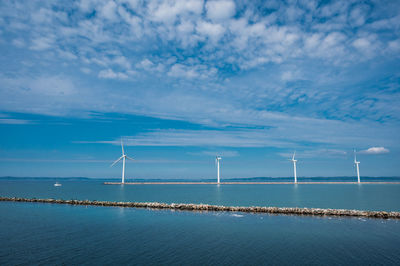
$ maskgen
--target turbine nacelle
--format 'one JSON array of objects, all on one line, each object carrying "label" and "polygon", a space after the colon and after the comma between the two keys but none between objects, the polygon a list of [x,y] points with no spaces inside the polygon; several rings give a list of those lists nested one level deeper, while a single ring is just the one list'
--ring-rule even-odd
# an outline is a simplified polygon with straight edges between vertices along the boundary
[{"label": "turbine nacelle", "polygon": [[130,157],[126,155],[123,155],[123,157],[125,157],[127,159],[134,161],[135,159]]},{"label": "turbine nacelle", "polygon": [[293,154],[293,155],[291,159],[288,159],[293,162],[297,162],[297,160],[295,160],[295,158],[296,150]]},{"label": "turbine nacelle", "polygon": [[354,164],[361,164],[359,163],[361,162],[357,161],[356,154],[356,150],[354,150]]}]

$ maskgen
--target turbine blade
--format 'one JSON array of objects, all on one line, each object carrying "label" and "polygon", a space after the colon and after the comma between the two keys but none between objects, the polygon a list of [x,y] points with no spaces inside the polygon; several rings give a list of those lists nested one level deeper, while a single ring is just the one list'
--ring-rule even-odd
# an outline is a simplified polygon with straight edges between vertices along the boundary
[{"label": "turbine blade", "polygon": [[112,167],[113,166],[123,158],[123,156],[122,156],[116,160],[110,167]]},{"label": "turbine blade", "polygon": [[295,159],[295,155],[296,151],[294,151],[292,158],[293,161]]},{"label": "turbine blade", "polygon": [[121,145],[122,151],[122,155],[124,155],[124,151],[123,142],[121,138]]},{"label": "turbine blade", "polygon": [[356,159],[356,150],[354,148],[354,162],[355,164],[357,160]]},{"label": "turbine blade", "polygon": [[128,159],[133,161],[136,160],[130,157],[126,156],[124,156]]}]

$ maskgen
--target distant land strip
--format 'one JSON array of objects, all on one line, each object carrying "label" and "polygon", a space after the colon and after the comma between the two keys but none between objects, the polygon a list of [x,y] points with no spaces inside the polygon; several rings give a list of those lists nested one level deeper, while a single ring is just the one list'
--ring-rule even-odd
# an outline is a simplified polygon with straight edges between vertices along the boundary
[{"label": "distant land strip", "polygon": [[122,207],[135,208],[160,209],[165,209],[185,211],[205,211],[232,212],[255,213],[264,213],[275,214],[296,215],[319,216],[361,217],[366,218],[395,219],[400,219],[400,212],[372,211],[337,209],[304,208],[268,207],[251,206],[247,207],[209,205],[205,204],[194,204],[174,203],[170,204],[153,202],[123,202],[101,201],[77,200],[47,199],[26,198],[6,197],[0,197],[0,201],[17,202],[43,203],[56,204],[81,205],[90,206]]},{"label": "distant land strip", "polygon": [[[214,185],[219,184],[216,182],[201,182],[203,181],[195,182],[187,182],[181,181],[183,182],[125,182],[124,185]],[[220,182],[220,184],[224,185],[231,185],[238,184],[236,185],[257,184],[296,184],[293,182],[281,182],[277,181],[273,182],[265,182],[261,181],[253,182],[248,182],[244,181],[244,182],[239,181],[237,182],[233,181],[231,182]],[[312,181],[308,182],[306,181],[305,181],[295,183],[297,184],[358,184],[358,182],[344,181]],[[400,182],[386,182],[376,181],[378,182],[371,181],[366,182],[362,182],[359,184],[400,184]],[[105,185],[121,185],[121,182],[104,182]]]}]

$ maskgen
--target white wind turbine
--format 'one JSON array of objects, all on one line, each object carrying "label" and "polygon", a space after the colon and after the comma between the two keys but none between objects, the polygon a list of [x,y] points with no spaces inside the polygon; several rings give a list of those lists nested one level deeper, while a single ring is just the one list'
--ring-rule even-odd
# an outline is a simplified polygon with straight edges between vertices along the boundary
[{"label": "white wind turbine", "polygon": [[296,164],[297,160],[295,160],[295,156],[296,150],[293,154],[291,161],[293,162],[294,172],[294,183],[297,183],[297,179]]},{"label": "white wind turbine", "polygon": [[114,166],[114,165],[122,159],[123,164],[122,171],[122,184],[124,184],[125,180],[125,163],[126,159],[132,160],[133,161],[134,159],[129,157],[124,153],[124,149],[122,140],[121,139],[122,156],[115,161],[110,167]]},{"label": "white wind turbine", "polygon": [[220,184],[220,160],[223,159],[219,156],[216,156],[217,172],[217,183]]},{"label": "white wind turbine", "polygon": [[359,183],[360,183],[360,179],[359,166],[360,162],[358,160],[357,162],[356,155],[356,150],[354,150],[354,163],[356,167],[358,182]]}]

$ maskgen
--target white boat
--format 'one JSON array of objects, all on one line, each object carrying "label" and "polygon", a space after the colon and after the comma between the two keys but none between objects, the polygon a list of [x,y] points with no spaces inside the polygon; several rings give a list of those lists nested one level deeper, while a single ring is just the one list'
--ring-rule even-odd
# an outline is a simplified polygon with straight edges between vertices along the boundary
[{"label": "white boat", "polygon": [[57,182],[53,185],[56,187],[59,187],[63,185]]}]

